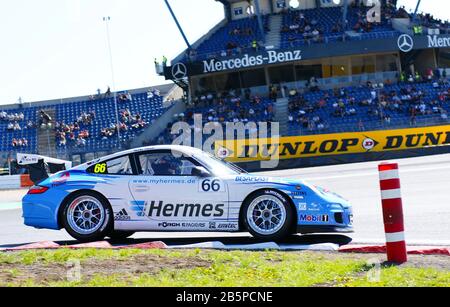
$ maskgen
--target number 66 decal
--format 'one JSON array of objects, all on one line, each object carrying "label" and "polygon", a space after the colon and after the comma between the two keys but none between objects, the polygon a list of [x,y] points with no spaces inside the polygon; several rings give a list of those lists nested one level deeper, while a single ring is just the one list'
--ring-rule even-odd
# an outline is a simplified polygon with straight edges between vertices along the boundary
[{"label": "number 66 decal", "polygon": [[224,187],[223,183],[218,179],[205,179],[200,182],[200,191],[203,192],[222,192],[225,190]]}]

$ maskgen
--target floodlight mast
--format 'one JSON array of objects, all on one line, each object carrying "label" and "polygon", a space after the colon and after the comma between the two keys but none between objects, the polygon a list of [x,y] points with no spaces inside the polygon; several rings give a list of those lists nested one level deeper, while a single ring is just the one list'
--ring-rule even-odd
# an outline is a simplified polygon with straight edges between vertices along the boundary
[{"label": "floodlight mast", "polygon": [[185,42],[188,48],[188,50],[191,50],[191,45],[188,40],[177,18],[173,10],[172,9],[170,4],[168,0],[164,0],[165,4],[166,4],[171,15],[175,22],[177,27]]},{"label": "floodlight mast", "polygon": [[417,14],[420,7],[421,1],[422,0],[418,0],[414,13],[413,18],[413,22],[414,24],[417,20]]},{"label": "floodlight mast", "polygon": [[118,142],[119,149],[123,148],[122,147],[121,134],[120,130],[119,111],[117,100],[117,94],[115,82],[115,78],[113,60],[111,43],[110,34],[109,24],[111,20],[111,16],[106,16],[108,17],[103,17],[103,21],[105,22],[106,28],[107,39],[109,55],[110,63],[111,74],[113,90],[114,103],[115,107],[116,121]]}]

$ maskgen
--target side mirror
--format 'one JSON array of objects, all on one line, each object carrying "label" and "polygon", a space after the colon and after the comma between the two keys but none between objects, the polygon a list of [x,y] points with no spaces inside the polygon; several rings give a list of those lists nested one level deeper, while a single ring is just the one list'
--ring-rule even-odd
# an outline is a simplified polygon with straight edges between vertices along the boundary
[{"label": "side mirror", "polygon": [[198,166],[193,168],[191,174],[196,177],[205,178],[209,177],[212,175],[203,167],[198,167]]}]

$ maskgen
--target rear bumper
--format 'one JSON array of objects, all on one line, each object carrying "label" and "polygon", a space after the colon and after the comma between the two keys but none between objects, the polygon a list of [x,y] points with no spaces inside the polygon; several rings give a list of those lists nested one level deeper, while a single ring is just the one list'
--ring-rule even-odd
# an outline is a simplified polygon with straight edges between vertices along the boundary
[{"label": "rear bumper", "polygon": [[58,210],[59,206],[55,203],[53,199],[47,195],[45,197],[41,195],[26,195],[22,201],[22,206],[24,222],[24,225],[40,229],[47,229],[58,230],[61,228],[58,223]]}]

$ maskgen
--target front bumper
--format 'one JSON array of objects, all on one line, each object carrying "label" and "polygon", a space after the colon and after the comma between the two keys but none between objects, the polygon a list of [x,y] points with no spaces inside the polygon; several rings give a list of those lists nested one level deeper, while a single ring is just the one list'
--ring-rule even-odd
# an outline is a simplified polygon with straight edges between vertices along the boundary
[{"label": "front bumper", "polygon": [[297,229],[297,233],[304,234],[319,234],[324,233],[322,234],[333,233],[354,233],[354,228],[349,226],[350,227],[345,227],[327,226],[323,226],[312,225],[308,226],[298,226]]}]

